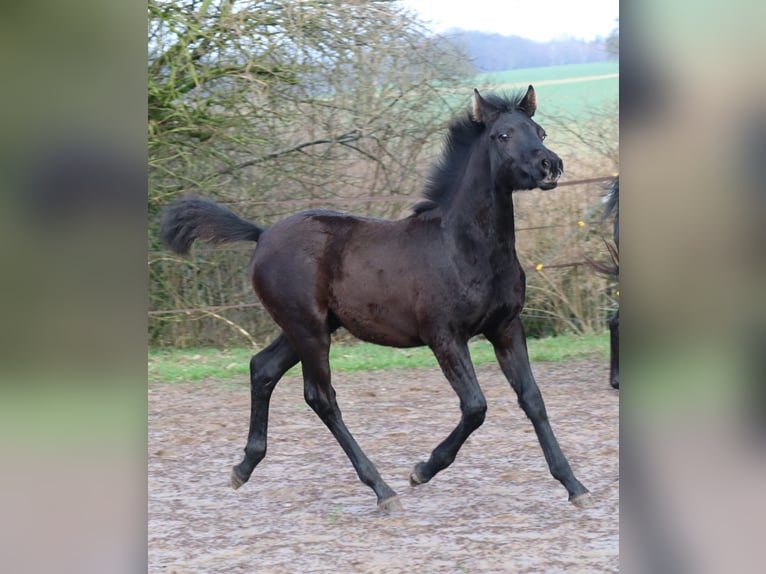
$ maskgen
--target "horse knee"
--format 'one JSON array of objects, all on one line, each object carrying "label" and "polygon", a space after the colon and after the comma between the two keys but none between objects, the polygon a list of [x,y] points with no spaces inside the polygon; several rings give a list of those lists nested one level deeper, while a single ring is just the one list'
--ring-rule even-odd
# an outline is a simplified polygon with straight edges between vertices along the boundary
[{"label": "horse knee", "polygon": [[318,394],[315,389],[304,389],[304,399],[307,404],[315,411],[319,408],[319,399]]}]

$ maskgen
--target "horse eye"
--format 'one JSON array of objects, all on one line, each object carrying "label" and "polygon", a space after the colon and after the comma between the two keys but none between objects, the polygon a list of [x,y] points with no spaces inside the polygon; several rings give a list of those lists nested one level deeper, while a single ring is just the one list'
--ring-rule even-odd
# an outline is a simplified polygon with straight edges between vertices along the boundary
[{"label": "horse eye", "polygon": [[507,141],[509,139],[509,135],[506,133],[502,133],[498,135],[498,138],[503,141]]},{"label": "horse eye", "polygon": [[548,134],[543,133],[540,138],[542,142],[543,141],[546,139],[547,135]]}]

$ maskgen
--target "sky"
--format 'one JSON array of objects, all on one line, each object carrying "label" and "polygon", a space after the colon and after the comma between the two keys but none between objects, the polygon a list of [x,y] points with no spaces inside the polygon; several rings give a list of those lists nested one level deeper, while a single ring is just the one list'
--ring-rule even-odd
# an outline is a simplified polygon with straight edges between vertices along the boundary
[{"label": "sky", "polygon": [[431,21],[431,28],[438,33],[453,28],[520,36],[538,41],[544,41],[569,36],[579,39],[591,40],[598,36],[607,37],[618,24],[619,0],[400,0],[401,4],[417,13],[423,21]]}]

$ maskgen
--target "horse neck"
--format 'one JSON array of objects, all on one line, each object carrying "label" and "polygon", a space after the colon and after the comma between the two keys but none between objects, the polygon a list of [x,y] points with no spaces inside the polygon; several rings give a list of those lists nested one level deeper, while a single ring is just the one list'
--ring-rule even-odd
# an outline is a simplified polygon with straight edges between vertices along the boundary
[{"label": "horse neck", "polygon": [[445,217],[445,227],[454,234],[465,236],[475,241],[481,241],[498,249],[512,253],[515,247],[514,214],[511,190],[495,190],[494,178],[490,174],[490,163],[485,144],[474,151],[459,182],[448,212]]}]

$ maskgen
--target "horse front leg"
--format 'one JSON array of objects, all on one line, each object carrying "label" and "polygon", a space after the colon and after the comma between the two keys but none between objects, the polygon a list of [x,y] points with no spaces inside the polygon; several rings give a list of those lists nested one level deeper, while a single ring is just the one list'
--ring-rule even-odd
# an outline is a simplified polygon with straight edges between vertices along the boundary
[{"label": "horse front leg", "polygon": [[410,485],[415,486],[430,481],[433,476],[450,465],[454,460],[459,450],[471,433],[484,422],[487,404],[476,377],[466,342],[454,341],[443,346],[431,347],[445,376],[460,399],[461,419],[459,423],[446,439],[434,449],[428,461],[418,463],[410,476]]},{"label": "horse front leg", "polygon": [[525,334],[520,320],[517,316],[486,335],[493,345],[499,363],[502,370],[518,397],[519,404],[532,423],[551,473],[568,490],[570,502],[578,506],[587,506],[590,496],[589,491],[575,477],[566,458],[561,450],[550,425],[542,396],[532,373],[527,350]]}]

